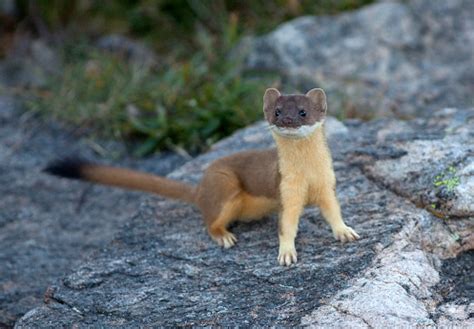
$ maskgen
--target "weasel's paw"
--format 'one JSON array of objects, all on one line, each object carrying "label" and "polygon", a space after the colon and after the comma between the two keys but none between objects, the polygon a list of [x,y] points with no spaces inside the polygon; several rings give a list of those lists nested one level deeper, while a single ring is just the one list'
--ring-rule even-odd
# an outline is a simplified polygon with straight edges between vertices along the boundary
[{"label": "weasel's paw", "polygon": [[278,257],[278,261],[280,265],[285,266],[289,266],[293,263],[297,263],[297,253],[294,247],[288,248],[281,248],[280,246],[280,249]]},{"label": "weasel's paw", "polygon": [[343,225],[345,226],[340,227],[333,230],[334,237],[344,243],[347,242],[354,241],[360,238],[360,236],[350,227]]},{"label": "weasel's paw", "polygon": [[221,246],[227,249],[233,247],[237,241],[237,239],[234,234],[230,233],[231,232],[227,232],[222,235],[217,237],[215,236],[211,237]]}]

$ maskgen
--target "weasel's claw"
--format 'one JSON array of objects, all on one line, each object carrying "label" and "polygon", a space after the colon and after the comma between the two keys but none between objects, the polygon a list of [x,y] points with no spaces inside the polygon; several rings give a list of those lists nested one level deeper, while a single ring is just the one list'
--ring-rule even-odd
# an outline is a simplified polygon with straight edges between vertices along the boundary
[{"label": "weasel's claw", "polygon": [[347,242],[354,241],[360,238],[360,237],[351,227],[345,226],[344,227],[336,229],[335,229],[333,233],[335,238],[340,241],[344,243]]},{"label": "weasel's claw", "polygon": [[229,232],[224,235],[220,237],[214,238],[214,239],[218,244],[226,249],[233,247],[237,241],[237,239],[234,234],[233,234]]},{"label": "weasel's claw", "polygon": [[278,261],[280,265],[285,266],[289,266],[292,264],[297,262],[297,254],[295,249],[290,249],[292,250],[280,251],[280,252],[278,256]]}]

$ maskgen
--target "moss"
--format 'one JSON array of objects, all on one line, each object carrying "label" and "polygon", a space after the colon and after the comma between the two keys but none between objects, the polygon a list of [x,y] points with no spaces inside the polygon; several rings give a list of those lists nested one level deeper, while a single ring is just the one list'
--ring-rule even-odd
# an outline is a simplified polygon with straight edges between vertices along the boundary
[{"label": "moss", "polygon": [[448,168],[441,173],[435,176],[433,183],[434,187],[439,188],[445,188],[447,192],[452,192],[460,183],[460,179],[456,174],[456,168],[452,166],[449,166]]}]

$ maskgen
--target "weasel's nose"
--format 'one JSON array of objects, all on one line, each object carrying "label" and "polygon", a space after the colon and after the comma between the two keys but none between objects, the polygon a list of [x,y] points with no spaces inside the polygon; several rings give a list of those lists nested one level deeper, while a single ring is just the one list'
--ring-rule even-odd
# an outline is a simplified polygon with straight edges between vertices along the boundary
[{"label": "weasel's nose", "polygon": [[281,120],[284,125],[292,125],[294,124],[294,120],[290,117],[287,116],[287,117],[282,118]]}]

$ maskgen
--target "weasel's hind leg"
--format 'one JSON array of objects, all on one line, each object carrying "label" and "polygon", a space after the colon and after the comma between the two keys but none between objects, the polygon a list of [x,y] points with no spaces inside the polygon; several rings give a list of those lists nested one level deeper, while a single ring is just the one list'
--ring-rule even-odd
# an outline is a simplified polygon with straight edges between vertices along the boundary
[{"label": "weasel's hind leg", "polygon": [[197,198],[198,205],[203,215],[210,236],[221,246],[225,248],[231,248],[237,241],[236,237],[226,228],[234,221],[240,217],[242,205],[241,194],[242,191],[238,180],[232,172],[221,170],[217,171],[210,167],[208,171],[204,176],[200,186]]},{"label": "weasel's hind leg", "polygon": [[228,202],[223,206],[221,211],[217,218],[208,226],[208,231],[213,240],[217,242],[221,246],[225,248],[230,248],[236,244],[237,240],[234,234],[230,232],[227,228],[230,223],[237,219],[239,214],[240,210],[239,200],[233,200]]}]

